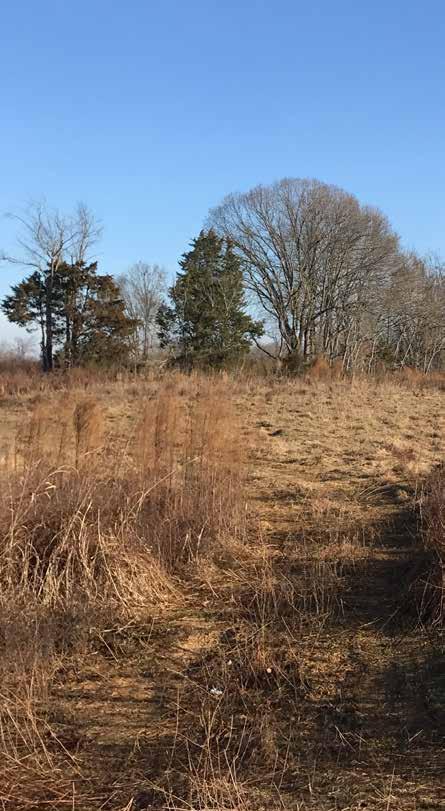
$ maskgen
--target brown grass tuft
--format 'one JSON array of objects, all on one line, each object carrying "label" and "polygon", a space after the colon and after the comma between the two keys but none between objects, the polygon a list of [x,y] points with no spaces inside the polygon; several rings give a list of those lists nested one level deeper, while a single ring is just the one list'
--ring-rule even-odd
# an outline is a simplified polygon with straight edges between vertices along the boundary
[{"label": "brown grass tuft", "polygon": [[87,456],[93,451],[97,451],[101,444],[104,431],[104,420],[103,413],[99,405],[96,401],[90,399],[79,402],[75,407],[73,416],[73,420],[75,440],[75,465],[77,469],[82,460],[85,461]]},{"label": "brown grass tuft", "polygon": [[343,369],[341,361],[336,360],[330,364],[329,360],[323,355],[318,355],[312,362],[305,376],[312,381],[327,381],[339,379],[343,376]]},{"label": "brown grass tuft", "polygon": [[442,626],[445,622],[445,467],[442,463],[430,477],[425,487],[421,510],[423,538],[426,549],[432,557],[429,570],[423,581],[423,589],[421,609],[423,616],[429,618],[434,624]]}]

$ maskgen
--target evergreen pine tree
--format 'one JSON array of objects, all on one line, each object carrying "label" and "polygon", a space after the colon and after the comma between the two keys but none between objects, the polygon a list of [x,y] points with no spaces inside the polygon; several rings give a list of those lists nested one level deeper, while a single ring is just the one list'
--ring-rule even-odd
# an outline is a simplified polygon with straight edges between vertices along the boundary
[{"label": "evergreen pine tree", "polygon": [[202,231],[192,243],[192,249],[184,254],[179,264],[181,268],[175,283],[169,290],[170,305],[161,305],[157,319],[161,347],[172,347],[177,361],[188,367],[201,366],[222,367],[236,363],[248,352],[252,338],[260,336],[263,332],[262,324],[253,320],[245,311],[246,304],[244,295],[242,270],[240,260],[226,240],[211,230],[207,232]]}]

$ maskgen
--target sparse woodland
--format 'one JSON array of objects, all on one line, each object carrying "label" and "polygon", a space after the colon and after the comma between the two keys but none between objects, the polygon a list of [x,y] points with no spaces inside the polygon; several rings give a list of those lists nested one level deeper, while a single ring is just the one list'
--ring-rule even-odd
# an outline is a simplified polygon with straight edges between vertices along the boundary
[{"label": "sparse woodland", "polygon": [[101,228],[83,205],[69,218],[37,208],[19,222],[21,253],[8,259],[26,266],[26,276],[2,302],[7,318],[39,335],[40,362],[23,350],[0,353],[0,806],[3,811],[139,811],[159,808],[174,811],[408,811],[445,808],[445,531],[444,290],[441,263],[405,254],[385,217],[342,191],[314,181],[285,181],[225,199],[181,259],[179,272],[169,289],[162,268],[139,262],[120,280],[105,274],[94,255]]}]

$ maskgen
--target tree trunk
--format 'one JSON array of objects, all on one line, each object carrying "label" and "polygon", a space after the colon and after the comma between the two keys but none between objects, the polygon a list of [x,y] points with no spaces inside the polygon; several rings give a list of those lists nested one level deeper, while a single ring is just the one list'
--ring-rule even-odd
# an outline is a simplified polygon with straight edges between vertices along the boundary
[{"label": "tree trunk", "polygon": [[46,312],[46,344],[45,349],[44,370],[48,372],[53,370],[53,346],[52,323],[52,310],[50,305],[47,305]]},{"label": "tree trunk", "polygon": [[53,370],[53,300],[53,272],[52,268],[46,282],[45,320],[46,342],[44,360],[44,371],[49,372]]}]

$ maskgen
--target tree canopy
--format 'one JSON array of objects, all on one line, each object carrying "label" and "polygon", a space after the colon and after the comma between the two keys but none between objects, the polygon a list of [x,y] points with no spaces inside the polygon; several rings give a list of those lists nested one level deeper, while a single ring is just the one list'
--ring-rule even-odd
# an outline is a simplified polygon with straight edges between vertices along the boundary
[{"label": "tree canopy", "polygon": [[286,354],[306,359],[320,353],[332,356],[348,353],[363,319],[364,309],[375,300],[376,293],[400,264],[398,239],[383,214],[374,208],[362,206],[354,196],[338,188],[317,181],[290,178],[268,186],[259,186],[246,193],[229,195],[210,214],[209,222],[221,236],[228,238],[242,261],[246,286],[250,289],[278,331]]},{"label": "tree canopy", "polygon": [[[118,286],[111,276],[98,274],[96,262],[88,264],[80,262],[72,264],[61,262],[49,282],[52,269],[46,268],[34,272],[12,288],[12,293],[3,299],[1,307],[8,320],[24,327],[29,331],[39,330],[40,336],[41,352],[44,370],[51,368],[54,362],[70,367],[92,362],[108,364],[125,361],[129,350],[129,339],[136,328],[137,322],[126,315],[124,303]],[[51,348],[51,367],[48,366],[48,310],[50,310]]]}]

